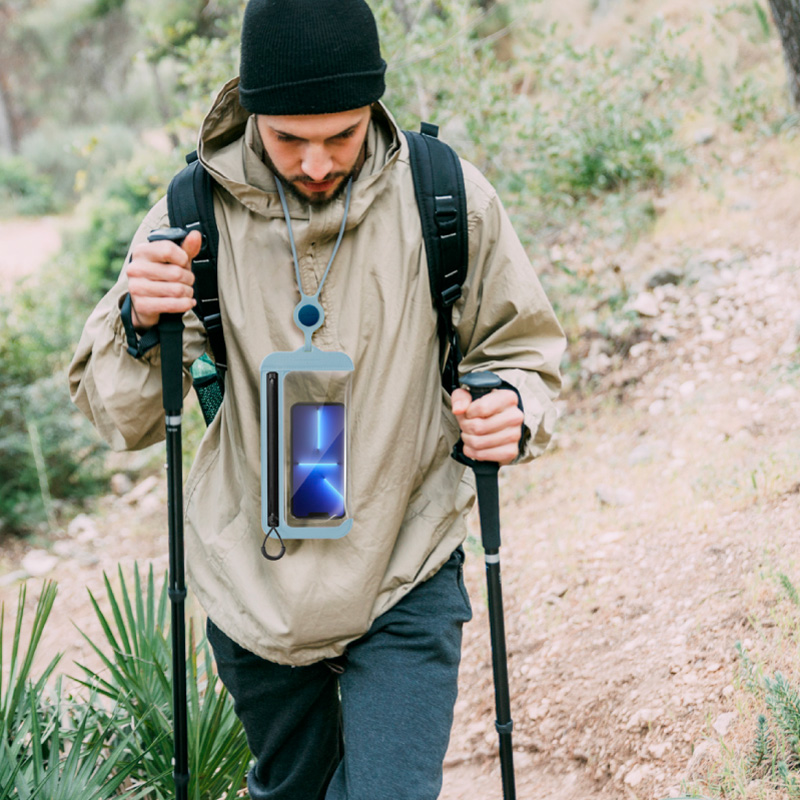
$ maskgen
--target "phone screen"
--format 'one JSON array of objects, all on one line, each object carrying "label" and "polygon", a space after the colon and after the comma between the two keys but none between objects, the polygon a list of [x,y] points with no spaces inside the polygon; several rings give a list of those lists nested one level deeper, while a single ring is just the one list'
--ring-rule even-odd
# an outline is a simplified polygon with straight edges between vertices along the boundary
[{"label": "phone screen", "polygon": [[299,403],[291,407],[291,434],[292,462],[290,494],[291,498],[291,513],[295,518],[308,519],[337,519],[345,516],[345,409],[342,403],[319,404]]}]

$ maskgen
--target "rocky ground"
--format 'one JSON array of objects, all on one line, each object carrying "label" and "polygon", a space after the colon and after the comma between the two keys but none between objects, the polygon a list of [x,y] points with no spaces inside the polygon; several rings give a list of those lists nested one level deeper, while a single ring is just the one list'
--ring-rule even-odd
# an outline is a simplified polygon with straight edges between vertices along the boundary
[{"label": "rocky ground", "polygon": [[[704,778],[725,751],[746,753],[752,742],[753,713],[742,694],[736,642],[764,657],[767,671],[781,668],[796,678],[797,664],[776,620],[787,613],[777,579],[782,572],[796,584],[800,573],[795,555],[800,517],[800,445],[798,235],[794,209],[784,209],[779,199],[799,187],[786,170],[760,171],[754,169],[717,204],[695,199],[691,222],[676,193],[652,237],[629,256],[638,265],[629,309],[639,316],[634,345],[595,335],[579,346],[582,385],[593,390],[568,393],[556,446],[537,463],[505,473],[503,560],[519,796],[531,800],[582,800],[586,798],[675,798],[683,795],[688,782]],[[468,630],[456,724],[443,799],[501,798],[492,715],[492,690],[481,562],[477,556],[467,562],[476,619]],[[738,797],[784,797],[755,782]],[[672,237],[673,212],[686,220],[680,243]],[[733,208],[746,188],[746,209]]]}]

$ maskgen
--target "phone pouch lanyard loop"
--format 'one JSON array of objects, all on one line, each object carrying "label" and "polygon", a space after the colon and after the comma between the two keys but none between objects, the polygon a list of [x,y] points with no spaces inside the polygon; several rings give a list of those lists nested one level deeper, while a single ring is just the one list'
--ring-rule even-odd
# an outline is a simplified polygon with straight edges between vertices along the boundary
[{"label": "phone pouch lanyard loop", "polygon": [[[264,558],[270,561],[278,561],[283,557],[286,551],[286,546],[282,538],[276,529],[274,528],[267,532],[261,547],[261,552]],[[274,533],[280,543],[281,549],[276,555],[270,555],[267,551],[267,543],[270,537]]]}]

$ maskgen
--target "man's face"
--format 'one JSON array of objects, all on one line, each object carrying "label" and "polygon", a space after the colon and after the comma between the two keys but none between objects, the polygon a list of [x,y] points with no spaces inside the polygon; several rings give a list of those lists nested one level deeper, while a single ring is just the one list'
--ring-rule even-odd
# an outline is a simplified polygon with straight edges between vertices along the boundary
[{"label": "man's face", "polygon": [[371,115],[370,106],[336,113],[313,115],[287,115],[283,116],[257,115],[256,122],[266,151],[268,163],[297,197],[313,205],[322,205],[337,197],[344,187],[349,176],[361,167],[363,147]]}]

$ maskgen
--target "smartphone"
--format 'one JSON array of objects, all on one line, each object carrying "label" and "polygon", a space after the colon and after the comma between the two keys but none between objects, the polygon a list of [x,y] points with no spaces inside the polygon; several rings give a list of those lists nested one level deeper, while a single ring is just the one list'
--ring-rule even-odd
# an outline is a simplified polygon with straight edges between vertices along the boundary
[{"label": "smartphone", "polygon": [[345,406],[340,403],[295,403],[291,409],[291,468],[290,503],[292,516],[298,519],[342,519],[345,515]]}]

